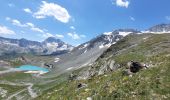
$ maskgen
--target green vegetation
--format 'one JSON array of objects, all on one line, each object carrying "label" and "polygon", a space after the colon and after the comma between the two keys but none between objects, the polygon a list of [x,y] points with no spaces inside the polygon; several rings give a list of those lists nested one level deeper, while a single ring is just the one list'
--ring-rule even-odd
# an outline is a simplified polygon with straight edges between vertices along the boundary
[{"label": "green vegetation", "polygon": [[[46,99],[54,100],[57,98],[63,100],[75,99],[77,100],[82,99],[86,99],[87,97],[91,97],[97,100],[101,99],[101,100],[105,99],[110,100],[114,98],[123,99],[144,99],[142,100],[151,99],[170,99],[170,89],[169,91],[170,85],[170,72],[169,74],[170,68],[170,63],[166,63],[168,64],[163,64],[156,67],[151,68],[147,70],[143,70],[136,74],[135,74],[131,77],[122,75],[122,70],[125,68],[120,69],[117,71],[106,74],[101,76],[93,77],[93,78],[89,80],[85,80],[68,82],[61,83],[61,84],[56,86],[56,87],[51,89],[47,91],[36,100],[48,100]],[[86,83],[88,86],[84,88],[80,89],[77,88],[78,83]]]},{"label": "green vegetation", "polygon": [[0,74],[0,79],[1,81],[5,81],[16,82],[23,81],[26,80],[24,81],[29,80],[32,78],[31,74],[27,74],[22,72],[11,72],[13,73],[9,73],[1,75]]},{"label": "green vegetation", "polygon": [[[5,91],[7,92],[4,92],[4,96],[5,95],[3,98],[0,94],[0,100],[3,100],[11,95],[24,89],[26,88],[23,86],[16,86],[3,84],[0,84],[0,88],[4,90]],[[1,93],[3,92],[1,91],[0,91]]]},{"label": "green vegetation", "polygon": [[[96,62],[95,66],[97,71],[103,63],[105,61],[109,60],[113,60],[122,67],[112,72],[107,72],[106,74],[98,76],[97,75],[87,80],[81,80],[65,81],[48,90],[44,91],[42,95],[35,99],[38,100],[48,100],[46,99],[53,100],[86,100],[88,96],[96,100],[112,100],[117,99],[140,100],[146,100],[155,99],[159,100],[163,99],[168,100],[170,99],[170,46],[170,35],[164,34],[159,35],[147,34],[137,35],[128,36],[114,45],[112,45]],[[144,69],[133,75],[129,76],[123,75],[122,71],[126,70],[127,62],[132,60],[143,62],[151,66],[147,69]],[[77,87],[79,83],[87,84],[87,87],[79,88]],[[76,73],[82,70],[77,70]]]},{"label": "green vegetation", "polygon": [[16,67],[20,66],[24,64],[23,62],[19,60],[14,60],[16,61],[10,61],[11,66]]}]

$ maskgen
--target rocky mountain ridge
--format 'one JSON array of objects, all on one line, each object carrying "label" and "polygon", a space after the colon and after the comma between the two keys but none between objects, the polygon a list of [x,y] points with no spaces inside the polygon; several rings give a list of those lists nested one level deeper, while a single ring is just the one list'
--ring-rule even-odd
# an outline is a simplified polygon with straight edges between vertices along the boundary
[{"label": "rocky mountain ridge", "polygon": [[58,52],[63,53],[61,52],[65,53],[71,50],[72,50],[73,46],[70,45],[65,43],[62,41],[53,37],[50,37],[46,39],[46,40],[42,42],[32,41],[24,39],[12,39],[8,38],[0,37],[0,49],[1,47],[0,53],[1,57],[3,55],[15,54],[24,53],[28,53],[41,55],[45,55],[54,54]]},{"label": "rocky mountain ridge", "polygon": [[[152,99],[157,98],[162,99],[166,99],[170,98],[169,92],[169,73],[170,69],[169,65],[170,65],[169,61],[170,57],[170,34],[155,34],[147,33],[145,34],[130,34],[112,45],[99,56],[96,61],[91,64],[79,69],[73,71],[68,78],[69,79],[62,83],[51,88],[38,97],[37,96],[37,100],[40,99],[44,100],[49,99],[58,98],[65,99],[63,98],[70,99],[88,99],[101,100],[124,99]],[[129,61],[136,61],[147,65],[147,69],[143,69],[137,72],[130,75],[125,73],[127,69]]]},{"label": "rocky mountain ridge", "polygon": [[156,25],[152,27],[147,30],[149,32],[157,33],[161,32],[162,33],[169,33],[170,31],[170,24],[159,24],[157,25]]},{"label": "rocky mountain ridge", "polygon": [[55,74],[57,69],[59,74],[60,72],[70,71],[81,68],[88,65],[93,63],[100,55],[112,45],[116,43],[120,40],[124,38],[126,35],[133,34],[138,34],[141,32],[131,29],[119,29],[121,30],[116,30],[112,32],[102,33],[104,34],[100,35],[93,39],[76,47],[71,51],[68,53],[61,55],[57,56],[52,63],[55,67],[56,69],[53,69],[53,70]]}]

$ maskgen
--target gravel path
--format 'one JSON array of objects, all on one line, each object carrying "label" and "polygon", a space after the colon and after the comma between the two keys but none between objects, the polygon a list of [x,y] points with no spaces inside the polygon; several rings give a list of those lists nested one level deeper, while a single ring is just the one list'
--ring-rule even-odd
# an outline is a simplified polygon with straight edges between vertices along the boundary
[{"label": "gravel path", "polygon": [[9,96],[6,100],[10,100],[14,97],[23,92],[27,90],[28,89],[24,89],[20,91],[13,94]]},{"label": "gravel path", "polygon": [[32,89],[33,85],[33,83],[14,83],[6,81],[1,81],[0,84],[4,84],[16,86],[27,86],[27,88],[13,94],[7,98],[7,100],[11,100],[11,98],[12,98],[27,90],[30,96],[33,98],[37,97],[37,93]]},{"label": "gravel path", "polygon": [[19,71],[14,68],[10,68],[10,69],[2,71],[0,71],[0,75],[13,72],[17,72]]}]

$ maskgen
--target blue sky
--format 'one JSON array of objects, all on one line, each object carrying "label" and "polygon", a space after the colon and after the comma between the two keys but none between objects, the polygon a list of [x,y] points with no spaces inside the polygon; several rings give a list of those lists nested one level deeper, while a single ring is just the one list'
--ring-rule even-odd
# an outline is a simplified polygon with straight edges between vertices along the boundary
[{"label": "blue sky", "polygon": [[30,40],[41,41],[50,36],[53,36],[73,45],[77,45],[87,41],[103,33],[104,32],[108,32],[116,29],[123,28],[132,28],[140,30],[144,30],[154,25],[162,23],[170,23],[170,0],[43,0],[45,1],[39,0],[0,0],[0,36],[12,38],[25,38]]}]

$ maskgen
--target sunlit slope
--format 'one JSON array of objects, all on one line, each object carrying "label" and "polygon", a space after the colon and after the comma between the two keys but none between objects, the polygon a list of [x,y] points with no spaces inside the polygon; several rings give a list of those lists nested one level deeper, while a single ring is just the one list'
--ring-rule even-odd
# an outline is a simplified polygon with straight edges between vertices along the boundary
[{"label": "sunlit slope", "polygon": [[[60,100],[67,99],[87,99],[88,97],[92,98],[96,100],[111,99],[149,99],[170,99],[170,72],[169,74],[170,68],[170,34],[143,34],[141,35],[130,35],[121,40],[116,44],[111,46],[93,65],[81,70],[75,71],[78,76],[82,76],[82,71],[86,72],[95,70],[96,75],[90,76],[91,78],[84,80],[80,80],[66,81],[58,85],[53,88],[46,91],[40,96],[36,99],[40,100],[51,99],[49,100],[62,99]],[[143,62],[149,65],[149,69],[144,69],[137,73],[132,75],[132,77],[126,76],[121,73],[126,69],[127,65],[125,64],[131,60]],[[114,60],[116,64],[120,66],[113,71],[106,71],[103,75],[98,75],[100,70],[106,62],[111,61],[109,60]],[[87,86],[80,88],[76,87],[80,83],[86,84]]]}]

